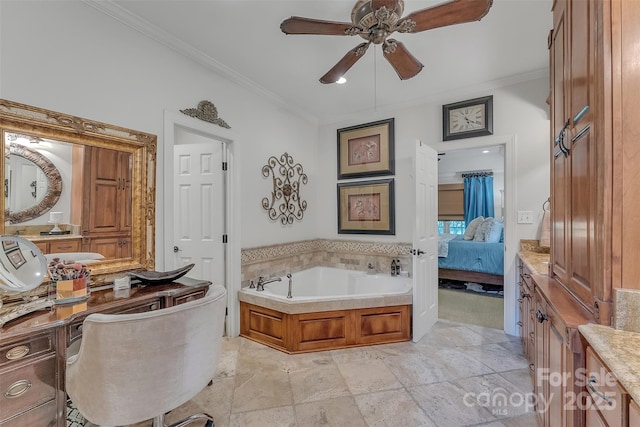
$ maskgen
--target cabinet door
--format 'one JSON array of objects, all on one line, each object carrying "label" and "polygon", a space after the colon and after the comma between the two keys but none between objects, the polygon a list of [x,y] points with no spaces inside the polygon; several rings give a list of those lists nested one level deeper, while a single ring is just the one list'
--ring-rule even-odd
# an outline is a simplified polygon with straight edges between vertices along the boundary
[{"label": "cabinet door", "polygon": [[114,236],[110,237],[89,237],[88,251],[99,253],[104,256],[105,259],[118,259],[131,257],[131,238],[127,236]]},{"label": "cabinet door", "polygon": [[569,156],[571,181],[569,210],[570,214],[568,251],[570,255],[570,273],[567,284],[568,288],[590,307],[593,301],[592,286],[597,263],[595,234],[596,220],[596,203],[598,195],[597,180],[598,166],[596,160],[592,109],[595,108],[594,90],[595,22],[594,0],[570,0],[570,46],[569,50],[571,75],[569,104],[571,125],[570,140],[566,143],[570,150]]},{"label": "cabinet door", "polygon": [[554,28],[550,36],[549,44],[550,54],[551,118],[551,213],[552,217],[551,226],[551,266],[553,273],[561,282],[566,283],[568,278],[568,261],[567,246],[569,230],[567,224],[570,217],[568,210],[570,194],[570,181],[568,163],[564,150],[564,140],[559,139],[566,135],[565,126],[567,118],[567,109],[565,99],[565,87],[567,79],[566,72],[566,50],[567,46],[566,37],[566,0],[557,0],[554,5],[553,13],[554,19]]},{"label": "cabinet door", "polygon": [[545,426],[549,425],[549,411],[545,410],[546,400],[544,400],[548,395],[549,385],[548,376],[549,372],[546,369],[548,366],[549,342],[548,335],[549,334],[548,319],[546,319],[546,306],[541,300],[540,296],[536,293],[535,302],[535,311],[537,319],[535,323],[535,340],[534,363],[535,370],[534,381],[534,395],[544,397],[542,398],[537,398],[535,403],[536,407],[535,409],[539,420],[539,424]]},{"label": "cabinet door", "polygon": [[560,378],[560,374],[565,372],[565,359],[566,355],[563,334],[557,325],[553,323],[553,316],[551,320],[547,321],[548,325],[548,345],[547,364],[545,367],[549,376],[548,387],[548,391],[546,395],[546,399],[548,406],[548,422],[560,426],[566,426],[566,413],[563,409],[565,408],[565,398],[569,397],[565,392],[565,382]]}]

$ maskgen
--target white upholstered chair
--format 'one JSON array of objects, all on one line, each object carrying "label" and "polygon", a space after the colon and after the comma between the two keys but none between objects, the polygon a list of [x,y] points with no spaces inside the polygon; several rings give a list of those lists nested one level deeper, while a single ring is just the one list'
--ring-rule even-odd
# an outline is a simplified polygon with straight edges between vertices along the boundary
[{"label": "white upholstered chair", "polygon": [[[66,390],[72,401],[86,420],[98,425],[119,426],[154,419],[154,426],[164,426],[164,414],[188,401],[205,388],[214,376],[219,358],[223,332],[226,301],[226,290],[220,285],[211,286],[204,298],[161,310],[132,314],[91,314],[84,320],[82,341],[78,353],[68,357],[66,373]],[[207,426],[213,426],[213,417],[202,412],[173,425],[184,425],[199,419],[207,419]]]}]

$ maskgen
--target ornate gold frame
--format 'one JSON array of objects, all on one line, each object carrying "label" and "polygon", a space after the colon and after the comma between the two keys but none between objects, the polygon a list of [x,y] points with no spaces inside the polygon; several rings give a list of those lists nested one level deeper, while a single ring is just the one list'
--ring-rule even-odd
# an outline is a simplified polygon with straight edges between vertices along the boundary
[{"label": "ornate gold frame", "polygon": [[[98,282],[115,273],[136,270],[153,270],[155,265],[155,194],[157,139],[155,135],[95,121],[2,99],[0,99],[0,135],[4,149],[4,132],[24,133],[38,137],[97,147],[108,148],[131,153],[133,159],[132,182],[132,258],[109,261],[92,266],[92,278]],[[0,232],[4,234],[5,215],[4,201],[1,197],[0,222]],[[0,176],[4,176],[4,162],[0,162]]]}]

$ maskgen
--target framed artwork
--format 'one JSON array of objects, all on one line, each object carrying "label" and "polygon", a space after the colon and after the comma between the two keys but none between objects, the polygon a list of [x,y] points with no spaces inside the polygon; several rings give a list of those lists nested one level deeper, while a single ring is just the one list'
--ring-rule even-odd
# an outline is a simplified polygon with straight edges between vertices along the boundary
[{"label": "framed artwork", "polygon": [[394,183],[393,179],[341,183],[337,183],[338,213],[338,233],[345,234],[370,234],[395,235]]},{"label": "framed artwork", "polygon": [[18,242],[15,240],[3,240],[2,243],[3,249],[5,252],[9,252],[18,248]]},{"label": "framed artwork", "polygon": [[6,253],[6,255],[9,261],[15,269],[19,269],[22,265],[26,264],[26,260],[23,255],[21,250],[18,249],[11,252]]},{"label": "framed artwork", "polygon": [[493,96],[484,97],[443,105],[443,141],[490,135],[493,134]]},{"label": "framed artwork", "polygon": [[345,128],[337,129],[338,179],[355,178],[394,174],[394,118]]}]

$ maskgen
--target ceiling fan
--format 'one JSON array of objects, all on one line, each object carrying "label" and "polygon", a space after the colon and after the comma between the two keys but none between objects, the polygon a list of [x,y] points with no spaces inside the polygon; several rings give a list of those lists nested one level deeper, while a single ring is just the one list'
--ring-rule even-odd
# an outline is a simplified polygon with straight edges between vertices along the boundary
[{"label": "ceiling fan", "polygon": [[388,38],[393,32],[414,33],[445,26],[480,20],[488,13],[493,0],[454,0],[428,8],[416,11],[403,18],[404,0],[358,0],[351,12],[351,23],[322,20],[293,16],[283,21],[280,27],[285,34],[340,35],[358,35],[367,40],[351,50],[332,68],[319,79],[323,83],[334,83],[348,71],[364,54],[371,44],[381,44],[384,56],[402,80],[412,78],[422,70],[423,66],[404,46],[400,41]]}]

